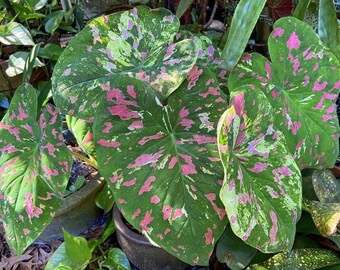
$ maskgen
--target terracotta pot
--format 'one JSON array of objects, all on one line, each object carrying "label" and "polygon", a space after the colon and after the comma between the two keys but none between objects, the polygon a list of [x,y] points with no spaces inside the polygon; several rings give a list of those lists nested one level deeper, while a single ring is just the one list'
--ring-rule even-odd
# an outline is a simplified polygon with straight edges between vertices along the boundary
[{"label": "terracotta pot", "polygon": [[35,242],[48,242],[54,239],[62,239],[63,235],[62,228],[73,235],[78,235],[82,233],[92,226],[97,218],[101,216],[102,212],[95,204],[95,197],[97,192],[103,185],[105,181],[98,173],[83,187],[79,190],[65,198],[64,204],[55,216],[51,223],[46,228]]},{"label": "terracotta pot", "polygon": [[123,220],[122,216],[116,204],[113,209],[113,217],[116,230],[117,237],[120,245],[130,262],[140,270],[179,270],[190,269],[190,266],[158,247],[152,245],[144,236],[133,231],[129,228]]}]

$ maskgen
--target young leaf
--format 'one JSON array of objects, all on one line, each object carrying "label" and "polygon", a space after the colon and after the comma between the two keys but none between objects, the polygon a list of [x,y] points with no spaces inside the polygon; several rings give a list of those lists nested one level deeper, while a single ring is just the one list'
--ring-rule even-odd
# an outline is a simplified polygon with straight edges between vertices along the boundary
[{"label": "young leaf", "polygon": [[232,20],[228,36],[228,38],[222,53],[222,67],[230,70],[238,63],[245,48],[252,32],[256,24],[265,4],[266,4],[266,0],[240,0],[235,10]]},{"label": "young leaf", "polygon": [[282,250],[289,250],[293,245],[295,234],[295,225],[301,213],[301,176],[300,171],[288,150],[284,136],[274,125],[273,109],[263,93],[255,90],[251,84],[237,88],[231,95],[232,99],[228,109],[221,117],[218,127],[218,143],[225,174],[224,181],[220,196],[224,204],[233,232],[249,245],[265,253],[272,252],[278,252]]},{"label": "young leaf", "polygon": [[4,25],[0,25],[0,42],[6,45],[22,45],[33,46],[34,42],[28,30],[22,25],[16,22],[10,22]]},{"label": "young leaf", "polygon": [[44,65],[44,64],[40,62],[40,61],[37,57],[40,46],[40,44],[36,44],[32,49],[25,60],[24,68],[23,73],[23,83],[29,83],[30,78],[32,73],[33,68],[36,66],[36,62],[37,60],[40,66],[40,63],[43,67]]},{"label": "young leaf", "polygon": [[64,108],[66,113],[83,119],[92,117],[96,112],[100,102],[106,98],[106,91],[101,86],[111,81],[111,87],[115,87],[113,81],[122,76],[129,76],[148,82],[157,93],[158,97],[162,100],[171,94],[184,80],[192,68],[197,59],[197,50],[193,41],[185,40],[171,45],[171,43],[179,28],[179,21],[171,12],[165,9],[151,10],[143,5],[128,11],[102,17],[94,20],[79,33],[69,44],[62,55],[62,60],[57,62],[52,80],[54,91],[54,100],[59,107]]},{"label": "young leaf", "polygon": [[340,30],[335,9],[334,2],[327,0],[320,0],[319,5],[318,33],[319,36],[323,43],[334,53],[336,57],[340,60]]},{"label": "young leaf", "polygon": [[64,11],[62,10],[58,10],[60,11],[55,11],[51,13],[45,17],[45,31],[48,33],[53,33],[56,31],[60,24],[63,19],[64,15]]},{"label": "young leaf", "polygon": [[108,269],[113,270],[117,269],[124,270],[131,270],[130,264],[126,256],[122,250],[118,248],[113,248],[109,251],[108,255],[103,264],[104,267],[105,265]]},{"label": "young leaf", "polygon": [[182,16],[185,12],[190,6],[193,2],[193,0],[181,0],[178,5],[176,12],[176,16],[179,18],[183,17]]},{"label": "young leaf", "polygon": [[92,256],[91,252],[87,244],[87,242],[85,238],[81,237],[75,237],[68,233],[67,231],[63,230],[64,237],[65,243],[65,251],[68,258],[73,264],[81,266],[86,266],[90,260]]},{"label": "young leaf", "polygon": [[259,54],[245,55],[229,78],[228,85],[231,92],[236,91],[239,86],[249,84],[253,85],[257,91],[262,91],[273,108],[276,128],[283,132],[290,152],[301,169],[309,167],[318,169],[328,167],[333,167],[338,153],[338,139],[339,129],[335,103],[340,89],[340,75],[339,62],[333,54],[326,50],[315,33],[308,25],[293,17],[279,19],[274,25],[274,29],[269,38],[268,46],[272,63]]},{"label": "young leaf", "polygon": [[29,83],[21,86],[16,90],[7,113],[0,124],[0,187],[1,191],[0,210],[4,225],[7,242],[15,251],[17,255],[21,254],[29,244],[35,240],[52,219],[53,214],[57,212],[62,203],[62,196],[67,184],[71,166],[71,156],[69,151],[63,143],[63,138],[61,129],[62,123],[59,117],[59,112],[52,105],[47,105],[43,110],[37,123],[37,100],[36,91]]},{"label": "young leaf", "polygon": [[25,3],[26,3],[30,6],[32,10],[38,10],[42,8],[47,4],[47,0],[26,0]]},{"label": "young leaf", "polygon": [[[109,83],[101,86],[107,90],[107,105],[99,109],[94,122],[94,138],[100,172],[110,185],[116,204],[129,222],[170,253],[191,264],[207,265],[211,253],[226,224],[225,212],[218,197],[223,170],[219,160],[216,142],[216,124],[221,112],[225,106],[225,98],[219,89],[218,82],[213,73],[206,69],[195,66],[184,83],[168,98],[167,106],[162,106],[151,87],[144,82],[127,77],[121,77],[114,82],[114,88]],[[207,88],[206,92],[200,91]]]}]

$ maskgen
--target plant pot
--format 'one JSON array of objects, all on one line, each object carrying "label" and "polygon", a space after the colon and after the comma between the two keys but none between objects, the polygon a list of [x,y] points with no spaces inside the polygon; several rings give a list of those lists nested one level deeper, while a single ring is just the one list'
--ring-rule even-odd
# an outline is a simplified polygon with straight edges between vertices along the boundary
[{"label": "plant pot", "polygon": [[97,207],[95,203],[95,197],[97,192],[103,185],[105,181],[98,172],[84,187],[65,198],[62,208],[57,213],[50,224],[45,229],[36,241],[39,242],[48,242],[54,239],[62,239],[63,235],[62,228],[73,235],[78,235],[82,233],[92,226],[97,218],[101,216],[102,210]]},{"label": "plant pot", "polygon": [[113,217],[117,235],[118,241],[122,249],[125,253],[130,262],[140,270],[183,270],[191,267],[177,258],[168,253],[162,249],[151,244],[144,236],[133,231],[129,228],[123,220],[122,216],[116,204],[113,208]]}]

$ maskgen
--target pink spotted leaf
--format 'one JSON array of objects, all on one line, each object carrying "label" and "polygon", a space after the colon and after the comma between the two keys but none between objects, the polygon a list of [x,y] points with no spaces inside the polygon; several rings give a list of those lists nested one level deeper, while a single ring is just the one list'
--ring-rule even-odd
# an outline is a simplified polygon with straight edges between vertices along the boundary
[{"label": "pink spotted leaf", "polygon": [[111,99],[94,120],[94,138],[100,172],[110,184],[116,203],[127,220],[135,227],[141,230],[154,242],[173,255],[190,264],[207,265],[215,244],[226,226],[225,211],[218,195],[223,177],[223,169],[219,159],[216,138],[216,124],[221,113],[226,106],[224,93],[220,91],[218,82],[213,73],[207,69],[195,66],[184,83],[168,98],[166,106],[160,103],[152,88],[143,82],[128,78],[121,78],[114,82],[114,89],[109,85],[107,94]]},{"label": "pink spotted leaf", "polygon": [[228,109],[221,118],[218,127],[218,137],[219,149],[225,173],[223,186],[220,193],[221,199],[225,206],[231,227],[235,234],[249,245],[265,253],[286,250],[290,250],[294,241],[296,223],[301,213],[301,176],[299,168],[290,154],[286,144],[285,138],[281,131],[277,130],[274,125],[273,109],[261,91],[256,93],[250,85],[238,87],[239,91],[231,93],[231,103]]},{"label": "pink spotted leaf", "polygon": [[34,241],[49,223],[62,204],[61,199],[67,184],[71,165],[71,155],[64,144],[61,129],[62,123],[57,109],[50,105],[46,106],[37,120],[37,98],[36,91],[31,85],[27,84],[18,87],[7,112],[0,124],[0,213],[4,226],[6,239],[11,248],[19,255]]},{"label": "pink spotted leaf", "polygon": [[324,47],[315,33],[308,25],[292,17],[279,19],[275,24],[268,43],[272,63],[259,54],[244,55],[239,64],[229,78],[229,88],[230,92],[237,91],[239,86],[250,84],[256,93],[262,92],[273,108],[275,119],[275,127],[284,133],[290,151],[301,169],[309,167],[320,169],[333,166],[337,157],[339,129],[335,102],[338,96],[340,88],[340,74],[339,63],[335,56]]},{"label": "pink spotted leaf", "polygon": [[54,91],[54,100],[59,108],[63,108],[65,113],[86,119],[94,115],[99,104],[105,95],[106,88],[101,87],[109,81],[113,82],[121,76],[127,76],[147,82],[154,90],[162,101],[173,92],[184,80],[195,63],[197,56],[197,49],[194,42],[188,39],[173,44],[173,40],[179,28],[179,20],[169,11],[165,9],[152,10],[144,6],[139,6],[131,10],[97,18],[81,31],[70,43],[61,56],[55,68],[52,83]]}]

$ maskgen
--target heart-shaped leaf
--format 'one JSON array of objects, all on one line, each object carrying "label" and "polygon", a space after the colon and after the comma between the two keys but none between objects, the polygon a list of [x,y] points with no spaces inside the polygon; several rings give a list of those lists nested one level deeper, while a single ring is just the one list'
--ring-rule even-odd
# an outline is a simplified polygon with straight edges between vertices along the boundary
[{"label": "heart-shaped leaf", "polygon": [[313,30],[306,24],[295,18],[289,17],[278,20],[274,25],[274,29],[269,39],[268,45],[272,63],[259,54],[246,55],[231,75],[229,81],[229,91],[236,91],[239,86],[249,84],[257,87],[257,91],[261,90],[273,108],[275,116],[275,127],[283,132],[290,150],[301,169],[308,167],[315,168],[333,167],[337,157],[339,128],[336,112],[336,107],[334,103],[338,96],[340,87],[340,74],[339,63],[335,56],[326,50]]},{"label": "heart-shaped leaf", "polygon": [[96,108],[105,96],[105,92],[100,86],[108,81],[113,81],[122,76],[130,76],[147,82],[154,89],[161,100],[170,95],[184,80],[196,62],[197,50],[193,41],[187,39],[174,44],[170,44],[179,28],[179,21],[171,12],[165,9],[151,10],[143,5],[128,11],[102,17],[94,20],[73,39],[63,53],[55,68],[53,79],[54,99],[58,106],[64,108],[67,113],[82,118],[88,118],[96,113]]},{"label": "heart-shaped leaf", "polygon": [[[219,116],[225,105],[224,94],[219,90],[217,78],[207,69],[201,69],[195,66],[184,83],[167,100],[167,105],[163,106],[159,101],[152,88],[142,81],[125,77],[116,80],[113,87],[108,83],[102,87],[106,89],[108,105],[99,111],[100,117],[95,116],[94,131],[99,169],[111,186],[116,203],[127,220],[135,227],[141,230],[158,245],[187,263],[206,265],[216,242],[222,234],[226,224],[225,211],[218,197],[223,170],[218,155],[216,140],[216,126]],[[207,88],[206,92],[200,91]]]},{"label": "heart-shaped leaf", "polygon": [[232,228],[235,234],[248,244],[264,252],[277,252],[283,250],[289,250],[293,245],[295,234],[295,225],[301,213],[301,174],[294,160],[287,149],[285,139],[282,133],[274,128],[273,109],[262,92],[253,90],[253,86],[240,86],[237,92],[232,92],[232,101],[229,108],[221,117],[218,128],[218,135],[219,149],[225,173],[224,182],[220,195],[225,207]]},{"label": "heart-shaped leaf", "polygon": [[53,215],[57,212],[62,203],[61,198],[66,187],[71,166],[71,157],[70,153],[64,144],[61,128],[62,124],[57,110],[52,105],[47,105],[43,110],[37,123],[37,96],[36,91],[31,85],[27,84],[19,87],[16,91],[7,113],[0,124],[0,206],[1,216],[3,220],[6,234],[6,238],[10,246],[20,255],[27,246],[35,240],[52,219]]}]

